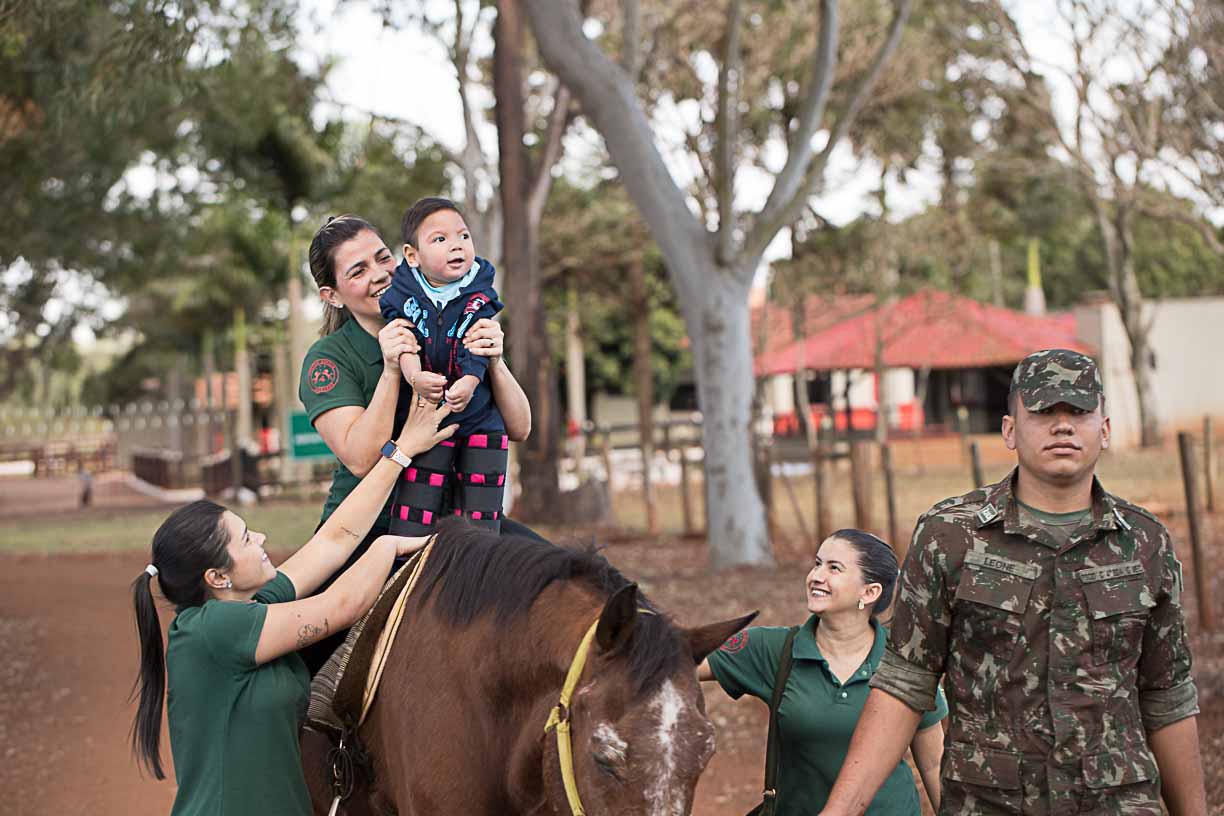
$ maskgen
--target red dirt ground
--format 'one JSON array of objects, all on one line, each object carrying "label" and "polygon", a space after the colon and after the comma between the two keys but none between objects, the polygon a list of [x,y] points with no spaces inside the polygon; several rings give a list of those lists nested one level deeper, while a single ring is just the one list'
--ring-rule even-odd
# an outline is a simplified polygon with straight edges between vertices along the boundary
[{"label": "red dirt ground", "polygon": [[[133,709],[126,703],[136,665],[136,646],[127,588],[146,562],[143,554],[135,553],[99,556],[0,556],[0,654],[7,656],[0,669],[0,811],[11,815],[80,813],[110,816],[168,813],[173,799],[174,783],[142,778],[129,754],[126,739]],[[712,575],[707,570],[701,541],[667,539],[650,543],[612,540],[606,555],[628,575],[636,579],[656,602],[688,624],[736,615],[760,606],[762,623],[790,623],[802,612],[800,583],[806,567],[794,553],[779,552],[783,566],[776,569],[743,569]],[[720,730],[718,752],[702,779],[694,814],[742,814],[759,799],[766,708],[753,701],[733,702],[713,688],[707,692],[710,715]],[[1204,710],[1199,722],[1212,813],[1224,813],[1224,635],[1195,637],[1196,670]]]}]

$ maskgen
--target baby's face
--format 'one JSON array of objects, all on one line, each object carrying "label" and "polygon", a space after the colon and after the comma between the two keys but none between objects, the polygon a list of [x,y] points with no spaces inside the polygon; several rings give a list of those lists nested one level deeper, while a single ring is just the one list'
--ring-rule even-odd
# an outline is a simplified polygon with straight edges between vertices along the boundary
[{"label": "baby's face", "polygon": [[474,261],[475,253],[472,237],[462,216],[454,210],[440,210],[428,216],[417,231],[417,247],[405,246],[405,255],[410,265],[417,265],[426,279],[435,284],[450,283],[463,277],[470,269]]}]

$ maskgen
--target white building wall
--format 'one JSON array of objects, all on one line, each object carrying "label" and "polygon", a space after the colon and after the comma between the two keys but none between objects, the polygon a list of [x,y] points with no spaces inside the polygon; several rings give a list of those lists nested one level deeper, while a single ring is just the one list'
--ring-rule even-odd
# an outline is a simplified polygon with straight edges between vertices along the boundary
[{"label": "white building wall", "polygon": [[[1165,432],[1197,426],[1205,414],[1224,417],[1224,298],[1191,298],[1150,302],[1145,315],[1152,321],[1151,345],[1155,358],[1155,397],[1159,419]],[[1117,309],[1112,302],[1101,300],[1075,309],[1079,339],[1099,350],[1098,356],[1115,445],[1125,447],[1138,445],[1140,436],[1139,412],[1130,363],[1130,346]]]}]

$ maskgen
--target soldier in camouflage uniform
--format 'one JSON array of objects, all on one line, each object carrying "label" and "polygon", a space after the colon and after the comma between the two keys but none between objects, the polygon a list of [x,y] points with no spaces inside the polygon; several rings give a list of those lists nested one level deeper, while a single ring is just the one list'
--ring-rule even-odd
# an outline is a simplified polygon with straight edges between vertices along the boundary
[{"label": "soldier in camouflage uniform", "polygon": [[1107,493],[1094,476],[1096,461],[1110,439],[1100,380],[1094,361],[1075,351],[1049,350],[1032,354],[1016,367],[1002,437],[1017,454],[1019,466],[1003,481],[939,503],[919,519],[905,564],[887,651],[871,684],[873,689],[824,814],[859,813],[909,742],[921,712],[933,709],[941,675],[950,710],[942,769],[943,799],[939,814],[1161,814],[1161,794],[1173,815],[1207,814],[1195,716],[1199,712],[1181,606],[1182,574],[1167,530],[1151,513]]}]

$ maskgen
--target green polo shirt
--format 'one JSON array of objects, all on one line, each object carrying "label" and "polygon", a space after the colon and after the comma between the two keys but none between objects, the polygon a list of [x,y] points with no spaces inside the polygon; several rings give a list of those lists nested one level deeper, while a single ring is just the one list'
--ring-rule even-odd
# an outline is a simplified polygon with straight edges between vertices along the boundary
[{"label": "green polo shirt", "polygon": [[[869,692],[868,683],[884,653],[888,631],[874,620],[875,640],[866,660],[844,685],[833,675],[814,638],[818,618],[812,615],[797,633],[792,646],[793,664],[779,708],[779,749],[777,816],[817,813],[823,808],[848,751],[850,741]],[[724,690],[735,699],[747,693],[768,703],[771,698],[782,646],[788,630],[784,627],[752,627],[733,637],[707,659],[714,675]],[[921,808],[912,772],[903,761],[890,774],[868,808],[866,814],[920,816]],[[933,726],[947,715],[947,704],[940,690],[935,711],[923,713],[918,730]]]},{"label": "green polo shirt", "polygon": [[[305,355],[299,386],[299,396],[313,425],[319,416],[331,409],[347,406],[365,407],[369,405],[383,371],[384,364],[377,338],[365,331],[355,319],[349,319],[336,331],[317,340]],[[323,510],[321,522],[327,519],[360,481],[342,462],[337,461],[330,490]],[[386,529],[389,525],[391,502],[389,498],[374,525],[374,529]],[[401,419],[397,408],[396,427]]]},{"label": "green polo shirt", "polygon": [[269,604],[293,602],[297,594],[289,577],[280,572],[247,603],[215,600],[179,611],[169,627],[167,653],[167,712],[170,740],[178,789],[170,816],[310,816],[311,804],[299,750],[299,727],[306,714],[311,677],[298,654],[290,653],[260,665],[254,659]]}]

